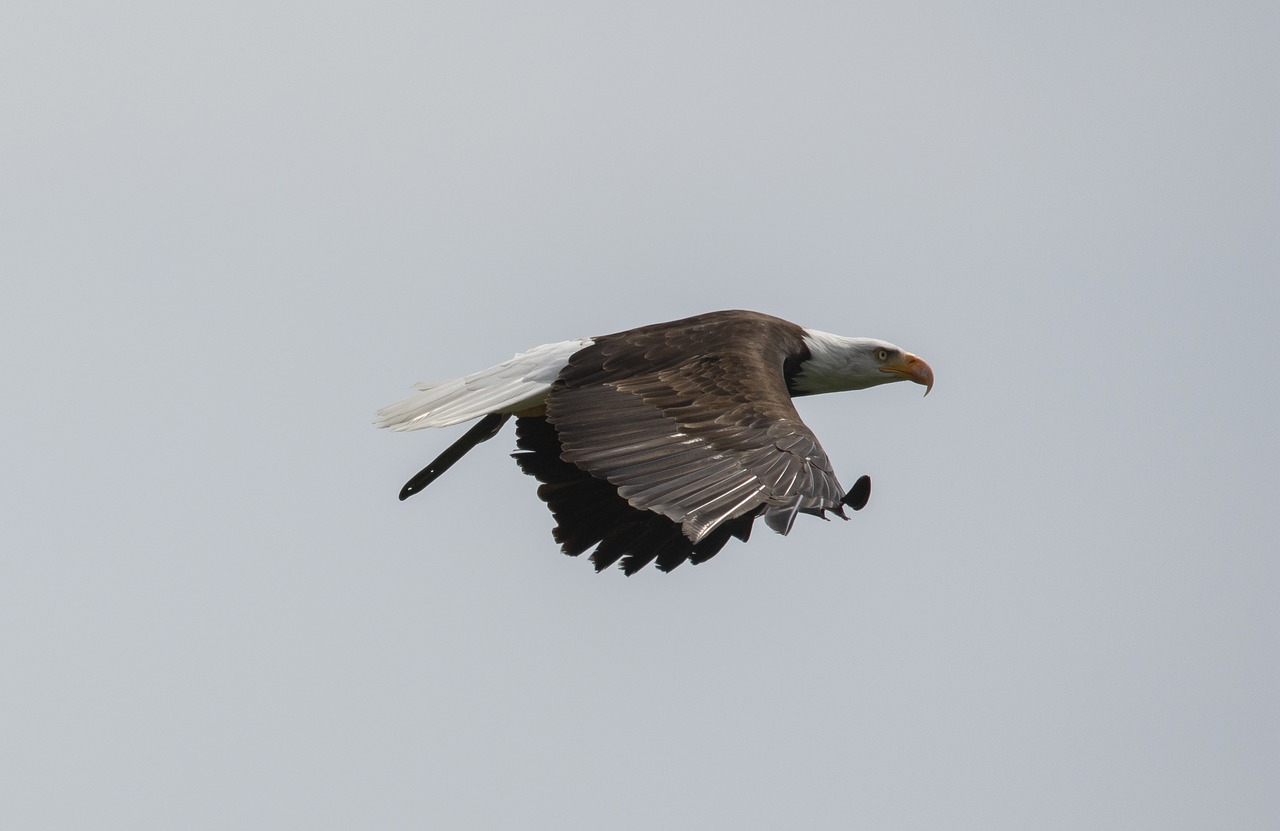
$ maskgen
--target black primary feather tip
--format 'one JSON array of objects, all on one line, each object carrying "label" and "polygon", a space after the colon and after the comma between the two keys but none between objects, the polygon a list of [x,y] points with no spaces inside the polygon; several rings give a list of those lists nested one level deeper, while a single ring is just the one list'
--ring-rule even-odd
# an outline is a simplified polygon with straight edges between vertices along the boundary
[{"label": "black primary feather tip", "polygon": [[841,500],[843,504],[848,506],[855,511],[859,511],[867,505],[871,492],[871,480],[869,475],[862,475],[854,484]]}]

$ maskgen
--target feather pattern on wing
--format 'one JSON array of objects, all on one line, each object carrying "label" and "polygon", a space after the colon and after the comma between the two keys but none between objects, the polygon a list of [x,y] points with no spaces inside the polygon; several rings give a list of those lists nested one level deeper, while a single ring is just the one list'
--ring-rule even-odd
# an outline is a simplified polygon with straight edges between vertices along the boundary
[{"label": "feather pattern on wing", "polygon": [[562,459],[562,449],[556,429],[543,417],[522,417],[517,420],[518,451],[513,456],[522,470],[540,481],[538,495],[548,506],[557,522],[553,535],[565,554],[576,556],[595,548],[590,558],[598,572],[620,562],[623,572],[631,575],[653,561],[661,571],[670,571],[684,562],[701,563],[716,555],[732,536],[745,542],[749,537],[755,514],[748,514],[724,523],[696,543],[683,534],[680,525],[660,514],[635,508],[619,495],[615,486]]},{"label": "feather pattern on wing", "polygon": [[[601,337],[572,355],[547,396],[547,418],[558,434],[564,460],[611,484],[631,507],[661,515],[679,526],[687,538],[697,544],[732,520],[764,513],[770,526],[785,534],[797,512],[844,515],[840,502],[843,493],[827,456],[792,404],[784,373],[786,367],[803,359],[805,347],[800,327],[765,315],[742,313],[729,318],[713,315]],[[779,326],[788,337],[778,338]]]}]

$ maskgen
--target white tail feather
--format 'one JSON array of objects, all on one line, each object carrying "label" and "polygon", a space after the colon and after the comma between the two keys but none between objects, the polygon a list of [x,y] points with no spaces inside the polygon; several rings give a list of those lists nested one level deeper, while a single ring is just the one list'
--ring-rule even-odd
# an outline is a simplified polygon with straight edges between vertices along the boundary
[{"label": "white tail feather", "polygon": [[377,426],[397,431],[405,431],[431,427],[446,427],[496,412],[516,412],[541,405],[553,382],[573,354],[592,344],[592,339],[580,339],[538,346],[496,366],[454,380],[414,385],[419,392],[378,411]]}]

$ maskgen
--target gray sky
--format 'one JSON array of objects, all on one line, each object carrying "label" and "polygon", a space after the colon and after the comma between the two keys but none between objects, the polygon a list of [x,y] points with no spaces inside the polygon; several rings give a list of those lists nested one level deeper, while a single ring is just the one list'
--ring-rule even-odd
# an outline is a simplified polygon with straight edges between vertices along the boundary
[{"label": "gray sky", "polygon": [[[5,513],[0,573],[0,822],[4,828],[464,828],[1273,829],[1280,825],[1280,715],[1276,335],[1280,314],[1280,7],[1273,2],[872,4],[86,3],[10,3],[0,15],[0,325]],[[398,504],[398,487],[461,431],[388,434],[371,428],[373,410],[404,395],[413,381],[464,374],[541,343],[732,307],[764,310],[825,331],[886,338],[929,359],[938,376],[932,396],[904,384],[801,402],[844,481],[874,475],[872,504],[846,524],[802,518],[787,539],[760,528],[704,566],[628,578],[558,554],[548,513],[508,456],[511,432],[480,448],[421,497]]]}]

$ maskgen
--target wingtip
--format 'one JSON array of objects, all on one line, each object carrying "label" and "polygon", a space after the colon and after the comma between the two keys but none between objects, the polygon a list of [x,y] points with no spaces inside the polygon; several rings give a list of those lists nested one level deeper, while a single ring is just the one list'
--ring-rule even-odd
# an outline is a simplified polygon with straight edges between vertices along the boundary
[{"label": "wingtip", "polygon": [[860,511],[868,503],[871,493],[871,479],[869,475],[862,475],[854,484],[842,499],[841,503],[848,506],[855,511]]}]

